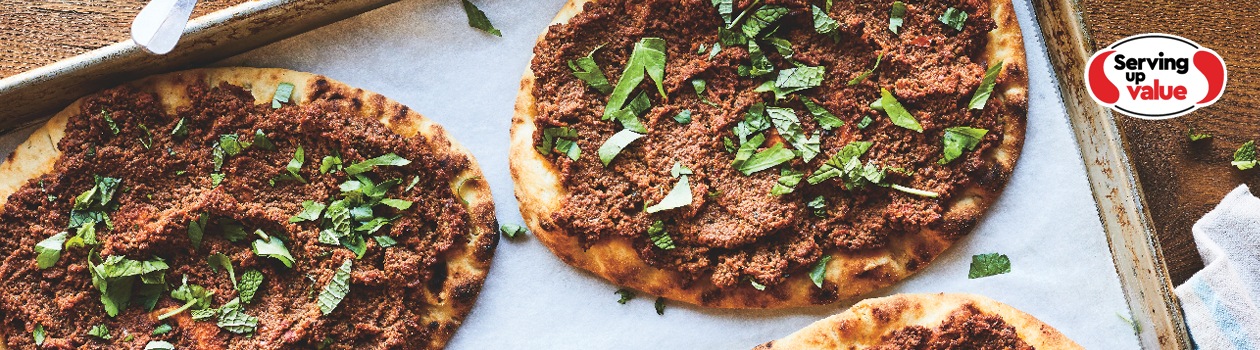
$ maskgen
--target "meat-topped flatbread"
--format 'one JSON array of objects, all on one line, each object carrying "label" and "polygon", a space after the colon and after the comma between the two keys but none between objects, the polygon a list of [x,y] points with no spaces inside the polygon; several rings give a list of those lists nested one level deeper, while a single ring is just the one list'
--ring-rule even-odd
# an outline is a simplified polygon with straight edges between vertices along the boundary
[{"label": "meat-topped flatbread", "polygon": [[41,127],[0,166],[0,250],[6,254],[0,266],[0,332],[9,348],[112,348],[247,349],[320,348],[442,348],[463,321],[481,289],[497,240],[492,199],[473,157],[437,125],[396,101],[316,75],[279,69],[219,68],[176,72],[122,85],[78,100]]},{"label": "meat-topped flatbread", "polygon": [[1001,303],[982,296],[963,294],[900,294],[887,297],[864,300],[844,312],[816,322],[786,337],[760,345],[755,350],[833,349],[860,350],[997,349],[1027,350],[1038,349],[1070,350],[1082,348],[1052,327],[1023,312]]},{"label": "meat-topped flatbread", "polygon": [[896,2],[892,1],[571,0],[540,40],[519,92],[512,132],[512,171],[523,216],[538,238],[563,260],[618,284],[704,306],[743,308],[780,307],[830,303],[892,284],[919,270],[971,228],[1007,182],[1022,146],[1027,104],[1025,62],[1020,32],[1009,0]]}]

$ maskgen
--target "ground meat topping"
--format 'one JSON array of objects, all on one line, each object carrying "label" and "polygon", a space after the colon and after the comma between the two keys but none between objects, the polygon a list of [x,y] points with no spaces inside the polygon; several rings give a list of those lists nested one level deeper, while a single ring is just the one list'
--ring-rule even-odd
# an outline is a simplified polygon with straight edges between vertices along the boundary
[{"label": "ground meat topping", "polygon": [[[255,105],[253,95],[239,86],[189,86],[191,105],[168,113],[154,94],[121,86],[85,100],[79,114],[70,117],[58,149],[63,153],[52,172],[32,180],[10,197],[0,216],[0,250],[9,253],[0,265],[0,292],[5,342],[12,348],[34,348],[32,333],[39,326],[46,332],[43,348],[142,348],[151,340],[169,341],[179,348],[231,349],[330,348],[404,348],[439,335],[424,319],[427,301],[446,274],[441,256],[470,233],[469,212],[450,189],[453,177],[470,166],[468,159],[430,148],[422,135],[406,139],[390,131],[380,121],[355,116],[352,104],[320,100],[273,110],[269,104]],[[346,196],[347,171],[333,165],[321,172],[325,157],[339,157],[344,167],[391,152],[411,162],[402,166],[380,166],[358,175],[384,189],[383,197],[413,203],[354,208],[354,215],[388,218],[388,224],[363,230],[360,241],[345,245],[321,243],[331,209],[322,220],[294,222],[291,218],[304,210],[303,200],[326,204]],[[67,244],[56,263],[45,269],[37,268],[36,244],[67,229],[79,196],[105,178],[119,180],[111,198],[90,208],[107,214],[107,221],[94,227],[96,244]],[[151,283],[150,273],[119,291],[130,293],[130,305],[113,317],[108,316],[88,261],[97,266],[110,257],[167,264],[157,275],[165,280]],[[250,302],[240,302],[240,311],[256,320],[256,327],[234,328],[221,317],[195,321],[193,310],[221,308],[243,295],[234,287],[250,269],[262,272],[263,281]],[[352,260],[348,294],[326,315],[321,310],[321,291],[332,282],[337,268]],[[213,293],[208,302],[160,321],[156,318],[186,304],[171,293],[187,281]],[[251,241],[261,239],[257,231],[284,244],[293,259],[291,268],[276,257],[251,248]],[[242,143],[253,143],[215,164],[216,153],[228,149],[221,135],[236,135]],[[236,282],[222,269],[211,269],[206,260],[219,252],[233,264]],[[89,335],[88,330],[102,324],[109,330],[110,340]],[[294,173],[288,169],[300,145],[305,157]],[[193,244],[192,225],[205,226],[199,247]],[[152,334],[162,323],[171,326],[169,333]],[[150,312],[143,295],[157,295]],[[358,244],[364,249],[361,259],[348,247]],[[254,136],[261,133],[271,148]]]},{"label": "ground meat topping", "polygon": [[[760,48],[779,70],[803,66],[822,66],[827,71],[820,85],[776,99],[774,93],[755,91],[775,74],[748,78],[751,55],[748,45],[718,45],[724,20],[709,0],[603,0],[585,4],[585,10],[565,24],[552,26],[535,49],[533,95],[537,97],[536,144],[549,142],[545,129],[569,127],[577,134],[570,138],[582,152],[576,160],[560,151],[545,155],[555,164],[569,193],[564,207],[551,218],[562,231],[575,235],[586,245],[615,236],[630,237],[648,265],[681,272],[692,282],[707,275],[719,287],[746,285],[748,280],[769,286],[811,267],[825,252],[875,250],[904,232],[941,227],[944,205],[961,189],[981,181],[988,168],[980,154],[1002,143],[1003,115],[1014,112],[994,98],[981,111],[966,108],[991,62],[980,61],[988,32],[995,27],[986,1],[910,3],[898,35],[887,29],[892,2],[837,2],[827,14],[838,23],[831,35],[816,32],[810,2],[799,0],[735,1],[735,15],[752,6],[784,6],[789,12],[768,31],[790,43],[790,56],[770,41],[761,41]],[[609,96],[575,76],[569,62],[590,55],[611,83],[616,84],[637,42],[646,37],[662,38],[666,42],[665,96],[658,96],[653,79],[645,78],[635,91],[644,91],[652,106],[639,117],[647,133],[620,151],[607,167],[594,152],[623,126],[615,120],[601,120]],[[794,109],[804,135],[820,135],[820,153],[807,163],[800,154],[780,166],[746,175],[735,169],[727,141],[740,142],[733,130],[756,104]],[[788,195],[770,195],[784,168],[811,175],[852,140],[873,142],[861,161],[887,171],[884,182],[937,193],[939,198],[928,198],[875,186],[847,189],[838,178],[811,185],[803,181]],[[988,130],[976,148],[947,164],[937,164],[942,158],[944,128],[966,126]],[[678,180],[669,170],[678,162],[695,171],[688,178],[693,198],[689,206],[647,214],[644,207],[660,202]],[[884,87],[922,124],[923,133],[893,125],[885,113],[871,107]],[[826,131],[800,99],[806,96],[845,123]],[[649,240],[648,227],[661,220],[676,248],[662,249]],[[936,19],[951,6],[970,14],[961,32]],[[771,126],[763,151],[778,143],[794,148]],[[852,86],[846,83],[871,68],[880,54],[884,57],[872,75]],[[674,117],[684,110],[692,114],[690,123],[680,123]],[[693,81],[704,80],[706,87],[699,97]]]},{"label": "ground meat topping", "polygon": [[910,326],[892,332],[884,337],[882,343],[872,348],[878,350],[936,350],[959,349],[994,350],[1030,350],[1035,349],[1019,337],[1014,327],[1005,322],[1000,316],[985,314],[971,305],[967,305],[949,314],[948,318],[939,326],[933,329],[920,326]]}]

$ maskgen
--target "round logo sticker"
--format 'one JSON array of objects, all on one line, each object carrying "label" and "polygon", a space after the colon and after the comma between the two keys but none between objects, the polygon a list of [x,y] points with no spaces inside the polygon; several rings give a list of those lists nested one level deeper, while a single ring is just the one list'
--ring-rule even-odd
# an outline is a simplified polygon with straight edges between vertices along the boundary
[{"label": "round logo sticker", "polygon": [[1227,81],[1227,73],[1223,59],[1213,50],[1203,47],[1188,39],[1173,35],[1154,33],[1132,36],[1118,41],[1092,55],[1086,67],[1086,86],[1094,100],[1121,113],[1138,118],[1156,120],[1173,118],[1184,115],[1216,102],[1222,95]]}]

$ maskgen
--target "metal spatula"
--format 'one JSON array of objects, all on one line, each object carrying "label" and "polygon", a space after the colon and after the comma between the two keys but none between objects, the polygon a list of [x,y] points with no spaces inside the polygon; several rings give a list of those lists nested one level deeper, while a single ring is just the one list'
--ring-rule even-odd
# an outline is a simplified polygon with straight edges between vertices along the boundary
[{"label": "metal spatula", "polygon": [[134,41],[147,51],[156,54],[166,54],[174,48],[182,34],[196,4],[198,0],[152,0],[138,14],[131,27],[131,36]]}]

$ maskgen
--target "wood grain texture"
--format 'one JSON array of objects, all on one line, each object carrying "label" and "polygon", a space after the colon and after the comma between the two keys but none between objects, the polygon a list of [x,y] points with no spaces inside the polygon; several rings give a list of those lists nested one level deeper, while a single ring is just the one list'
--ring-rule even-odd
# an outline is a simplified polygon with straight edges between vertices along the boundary
[{"label": "wood grain texture", "polygon": [[[148,0],[51,0],[0,0],[0,78],[6,77],[128,39],[131,22]],[[249,0],[200,0],[196,6],[192,16],[196,17]]]},{"label": "wood grain texture", "polygon": [[[1137,171],[1173,283],[1180,284],[1203,267],[1191,234],[1191,226],[1222,199],[1226,193],[1242,183],[1260,187],[1260,172],[1235,170],[1229,163],[1236,148],[1248,140],[1260,138],[1260,115],[1255,112],[1260,101],[1260,36],[1260,1],[1163,0],[1134,2],[1095,0],[1082,0],[1083,18],[1099,48],[1131,35],[1150,32],[1162,32],[1182,36],[1217,51],[1226,61],[1229,78],[1224,96],[1216,104],[1183,117],[1162,121],[1149,121],[1117,115],[1117,121],[1128,146],[1128,153]],[[1186,135],[1191,126],[1215,137],[1192,143]]]}]

